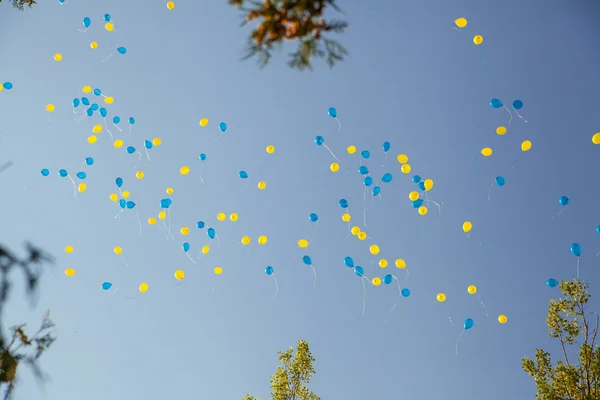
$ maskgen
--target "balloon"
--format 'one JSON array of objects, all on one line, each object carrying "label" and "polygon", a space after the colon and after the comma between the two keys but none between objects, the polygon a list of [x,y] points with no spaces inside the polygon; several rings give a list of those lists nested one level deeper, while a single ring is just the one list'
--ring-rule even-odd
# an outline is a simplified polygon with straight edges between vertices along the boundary
[{"label": "balloon", "polygon": [[312,265],[312,260],[310,256],[306,255],[304,255],[302,259],[304,264],[309,266]]},{"label": "balloon", "polygon": [[74,250],[74,247],[69,245],[64,248],[66,249],[64,249],[67,254],[71,254]]},{"label": "balloon", "polygon": [[424,201],[422,199],[418,199],[413,201],[412,202],[412,207],[418,209],[423,205]]},{"label": "balloon", "polygon": [[189,227],[185,226],[183,226],[182,228],[181,226],[180,233],[183,235],[187,235],[191,232],[190,231]]},{"label": "balloon", "polygon": [[499,315],[498,318],[498,322],[501,324],[505,324],[507,322],[507,318],[506,315]]},{"label": "balloon", "polygon": [[117,187],[121,188],[123,184],[124,183],[122,178],[118,177],[119,178],[116,178],[115,182]]},{"label": "balloon", "polygon": [[582,249],[581,245],[577,243],[573,243],[570,247],[570,250],[573,255],[577,257],[581,257],[582,253]]},{"label": "balloon", "polygon": [[107,110],[104,108],[100,108],[99,112],[102,117],[105,118],[107,115]]},{"label": "balloon", "polygon": [[184,242],[182,246],[182,247],[184,251],[184,252],[188,252],[189,251],[191,246],[190,245],[188,242]]},{"label": "balloon", "polygon": [[63,54],[58,53],[54,54],[54,60],[58,62],[62,61],[63,57],[62,55]]},{"label": "balloon", "polygon": [[600,132],[597,133],[596,133],[592,136],[592,140],[593,144],[597,145],[600,144]]},{"label": "balloon", "polygon": [[378,264],[380,268],[386,268],[388,265],[388,261],[386,259],[383,259],[379,260]]},{"label": "balloon", "polygon": [[466,318],[464,322],[464,329],[467,330],[471,329],[474,325],[474,320],[470,318]]},{"label": "balloon", "polygon": [[324,138],[321,136],[316,136],[314,140],[314,141],[316,145],[320,146],[324,144]]},{"label": "balloon", "polygon": [[67,171],[64,169],[60,169],[59,172],[59,176],[64,178],[65,177],[69,176],[68,175]]},{"label": "balloon", "polygon": [[426,179],[424,182],[424,187],[426,191],[430,191],[433,188],[434,184],[433,180],[431,179]]},{"label": "balloon", "polygon": [[382,189],[378,186],[374,186],[372,192],[373,196],[378,196],[380,194],[381,190]]},{"label": "balloon", "polygon": [[182,166],[180,169],[180,173],[181,175],[185,175],[189,174],[190,170],[190,167],[188,166]]},{"label": "balloon", "polygon": [[371,186],[373,182],[373,178],[369,176],[368,176],[364,178],[363,183],[366,187]]},{"label": "balloon", "polygon": [[226,219],[226,214],[221,212],[217,214],[217,220],[222,222],[223,221]]},{"label": "balloon", "polygon": [[120,199],[119,201],[119,205],[122,209],[126,208],[127,204],[126,200],[124,199]]},{"label": "balloon", "polygon": [[168,1],[166,5],[169,10],[174,10],[175,7],[175,3],[172,1]]},{"label": "balloon", "polygon": [[393,278],[394,277],[390,274],[388,274],[384,276],[383,280],[384,284],[390,284],[392,282]]},{"label": "balloon", "polygon": [[76,174],[76,176],[77,178],[82,180],[86,178],[87,175],[86,174],[84,171],[81,171]]},{"label": "balloon", "polygon": [[381,278],[377,277],[374,277],[372,280],[372,284],[377,287],[378,286],[380,286],[382,282]]},{"label": "balloon", "polygon": [[231,213],[229,217],[231,222],[238,222],[236,221],[240,218],[239,217],[237,213]]},{"label": "balloon", "polygon": [[41,170],[41,172],[42,176],[46,177],[49,176],[50,172],[48,169],[45,168]]},{"label": "balloon", "polygon": [[124,47],[118,47],[117,49],[118,53],[123,55],[127,53],[127,49]]},{"label": "balloon", "polygon": [[365,166],[360,166],[358,170],[358,171],[361,175],[365,175],[369,173],[369,171],[367,167]]},{"label": "balloon", "polygon": [[313,222],[319,221],[318,220],[318,215],[314,213],[310,213],[312,214],[309,214],[309,220]]},{"label": "balloon", "polygon": [[268,145],[266,148],[266,152],[269,154],[273,154],[275,151],[275,147],[271,145]]},{"label": "balloon", "polygon": [[223,269],[220,267],[218,266],[213,269],[215,270],[213,270],[216,275],[221,275],[223,273]]},{"label": "balloon", "polygon": [[224,133],[227,129],[227,124],[225,122],[221,122],[220,121],[219,126],[220,131]]},{"label": "balloon", "polygon": [[351,215],[347,213],[343,213],[341,219],[342,217],[342,221],[346,222],[350,222],[351,218]]},{"label": "balloon", "polygon": [[390,173],[386,173],[381,177],[382,182],[388,183],[392,181],[392,174]]},{"label": "balloon", "polygon": [[567,196],[561,196],[558,201],[561,206],[566,206],[568,205],[570,200],[569,199]]},{"label": "balloon", "polygon": [[248,177],[248,175],[246,171],[241,170],[238,174],[241,179],[247,179]]},{"label": "balloon", "polygon": [[496,109],[502,107],[503,105],[502,101],[496,98],[494,98],[490,100],[490,105],[491,107]]},{"label": "balloon", "polygon": [[55,111],[55,107],[54,104],[48,104],[46,107],[46,111],[50,113],[54,111]]},{"label": "balloon", "polygon": [[207,118],[203,118],[199,121],[199,125],[203,127],[207,126],[208,123],[208,119]]},{"label": "balloon", "polygon": [[105,22],[110,22],[112,18],[110,14],[104,14],[103,18]]},{"label": "balloon", "polygon": [[396,259],[395,262],[395,266],[400,269],[405,269],[406,267],[406,262],[402,259]]},{"label": "balloon", "polygon": [[112,287],[112,283],[108,282],[103,282],[101,286],[102,289],[106,291],[107,290],[108,290]]},{"label": "balloon", "polygon": [[476,294],[477,290],[477,287],[474,285],[469,285],[467,289],[468,293],[472,295]]},{"label": "balloon", "polygon": [[180,270],[176,270],[174,274],[174,276],[177,280],[182,281],[184,279],[185,275],[184,271]]},{"label": "balloon", "polygon": [[250,244],[251,240],[252,239],[248,236],[243,236],[241,240],[241,242],[243,245],[247,245]]},{"label": "balloon", "polygon": [[383,143],[382,147],[384,152],[388,152],[390,150],[391,146],[390,142],[387,142],[387,141]]},{"label": "balloon", "polygon": [[333,172],[338,172],[340,167],[338,163],[334,162],[330,165],[330,170]]},{"label": "balloon", "polygon": [[397,157],[397,161],[402,164],[406,164],[408,161],[408,156],[404,154],[399,154]]},{"label": "balloon", "polygon": [[457,27],[462,28],[466,27],[468,22],[467,21],[466,19],[461,17],[461,18],[456,19],[454,22],[455,23]]},{"label": "balloon", "polygon": [[137,179],[143,179],[145,175],[144,174],[142,171],[137,171],[135,175]]},{"label": "balloon", "polygon": [[348,204],[349,205],[347,200],[345,199],[340,199],[339,202],[339,206],[344,209],[348,208]]},{"label": "balloon", "polygon": [[361,153],[362,158],[366,159],[370,158],[370,152],[367,150],[363,150]]},{"label": "balloon", "polygon": [[344,263],[347,267],[352,268],[354,267],[354,260],[350,257],[348,256],[344,258]]},{"label": "balloon", "polygon": [[85,28],[89,28],[91,24],[91,19],[88,17],[84,17],[83,20],[83,25]]},{"label": "balloon", "polygon": [[74,276],[76,273],[76,272],[73,268],[69,268],[65,270],[65,274],[70,277]]},{"label": "balloon", "polygon": [[197,222],[197,226],[199,229],[203,229],[205,227],[205,223],[203,221],[199,221]]},{"label": "balloon", "polygon": [[274,271],[273,267],[271,266],[267,266],[265,269],[265,273],[268,275],[272,275]]},{"label": "balloon", "polygon": [[483,37],[480,35],[476,35],[475,37],[474,35],[473,41],[475,45],[479,45],[483,43]]},{"label": "balloon", "polygon": [[493,152],[491,148],[487,147],[481,150],[481,154],[486,157],[487,157],[491,156]]},{"label": "balloon", "polygon": [[305,239],[299,239],[297,243],[300,248],[307,248],[309,246],[309,242]]},{"label": "balloon", "polygon": [[336,108],[332,107],[331,106],[328,110],[328,115],[333,118],[335,118],[337,116],[337,112]]},{"label": "balloon", "polygon": [[260,190],[265,190],[266,188],[266,183],[267,182],[261,181],[259,182],[258,182],[257,186],[259,189]]},{"label": "balloon", "polygon": [[90,166],[94,164],[94,159],[91,157],[86,157],[85,162],[88,166]]},{"label": "balloon", "polygon": [[499,126],[496,130],[496,132],[498,135],[502,135],[506,134],[507,130],[507,128],[503,126]]},{"label": "balloon", "polygon": [[438,302],[442,303],[446,301],[446,295],[443,293],[438,293],[436,298]]},{"label": "balloon", "polygon": [[105,25],[105,29],[110,32],[112,32],[114,29],[114,25],[112,23],[108,22],[106,22]]},{"label": "balloon", "polygon": [[113,250],[115,254],[120,255],[122,254],[122,248],[119,246],[115,246]]},{"label": "balloon", "polygon": [[369,247],[369,249],[370,253],[374,255],[375,255],[379,254],[380,250],[379,246],[374,244]]},{"label": "balloon", "polygon": [[148,283],[144,282],[143,282],[139,285],[139,289],[140,293],[146,293],[149,287]]},{"label": "balloon", "polygon": [[599,233],[600,235],[600,225],[597,225],[596,228],[597,233]]},{"label": "balloon", "polygon": [[517,100],[513,101],[512,105],[515,110],[520,110],[523,106],[523,102],[520,100]]},{"label": "balloon", "polygon": [[258,242],[260,245],[264,245],[266,244],[268,240],[267,236],[263,235],[262,235],[258,237]]},{"label": "balloon", "polygon": [[208,228],[207,233],[208,237],[211,239],[215,239],[216,235],[216,233],[215,229],[211,228]]},{"label": "balloon", "polygon": [[522,142],[521,146],[521,150],[524,152],[526,152],[530,150],[532,146],[532,145],[531,141],[527,140],[526,140]]},{"label": "balloon", "polygon": [[506,181],[504,177],[500,176],[497,176],[495,180],[496,185],[501,187],[505,185]]},{"label": "balloon", "polygon": [[364,275],[364,269],[360,266],[355,266],[354,269],[355,274],[360,277],[363,277]]},{"label": "balloon", "polygon": [[462,226],[463,231],[466,233],[470,232],[472,228],[472,223],[469,221],[465,221]]},{"label": "balloon", "polygon": [[355,146],[351,145],[347,147],[347,153],[350,154],[354,154],[356,152],[357,148]]},{"label": "balloon", "polygon": [[136,123],[136,119],[133,117],[129,117],[128,119],[128,123],[131,125],[135,124]]},{"label": "balloon", "polygon": [[207,155],[205,153],[201,153],[199,156],[199,160],[204,161],[207,159]]},{"label": "balloon", "polygon": [[401,290],[401,295],[404,297],[409,297],[411,293],[410,289],[406,288],[405,288]]},{"label": "balloon", "polygon": [[98,47],[98,43],[94,41],[90,43],[90,48],[93,49],[97,49]]},{"label": "balloon", "polygon": [[552,288],[556,287],[559,283],[556,279],[552,278],[550,278],[546,281],[546,285],[551,288]]}]

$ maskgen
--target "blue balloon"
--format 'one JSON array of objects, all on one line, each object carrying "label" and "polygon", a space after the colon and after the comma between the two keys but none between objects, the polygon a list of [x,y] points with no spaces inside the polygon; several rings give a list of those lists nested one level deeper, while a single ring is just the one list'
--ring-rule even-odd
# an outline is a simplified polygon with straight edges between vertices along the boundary
[{"label": "blue balloon", "polygon": [[148,140],[145,140],[144,143],[145,148],[147,149],[151,149],[153,146],[152,142]]},{"label": "blue balloon", "polygon": [[362,150],[364,151],[361,151],[361,154],[362,158],[366,159],[370,158],[370,151],[366,150]]},{"label": "blue balloon", "polygon": [[86,157],[85,162],[88,166],[90,166],[94,164],[94,159],[91,157]]},{"label": "blue balloon", "polygon": [[96,111],[99,109],[99,105],[97,103],[93,103],[90,107],[91,110]]},{"label": "blue balloon", "polygon": [[546,281],[546,285],[550,288],[552,288],[556,287],[559,283],[556,279],[552,278],[550,278]]},{"label": "blue balloon", "polygon": [[500,99],[494,98],[490,100],[490,105],[491,107],[496,109],[502,107],[503,105],[503,104]]},{"label": "blue balloon", "polygon": [[573,243],[570,247],[570,250],[573,255],[577,257],[581,257],[582,253],[582,249],[581,245],[577,243]]},{"label": "blue balloon", "polygon": [[127,204],[126,200],[124,199],[120,199],[119,201],[119,205],[122,209],[126,208]]},{"label": "blue balloon", "polygon": [[320,146],[324,144],[324,138],[321,136],[316,136],[314,140],[314,141],[316,145]]},{"label": "blue balloon", "polygon": [[416,199],[418,200],[412,201],[412,207],[414,208],[418,208],[422,206],[424,202],[422,199]]},{"label": "blue balloon", "polygon": [[58,173],[59,173],[59,176],[64,178],[68,176],[68,172],[64,169],[60,169]]},{"label": "blue balloon", "polygon": [[401,293],[403,297],[409,297],[411,293],[410,289],[406,288],[405,288],[401,290]]},{"label": "blue balloon", "polygon": [[114,118],[113,116],[112,122],[115,124],[119,124],[121,120],[119,116],[115,116]]},{"label": "blue balloon", "polygon": [[128,119],[128,123],[131,125],[135,124],[136,123],[136,119],[133,117],[129,117]]},{"label": "blue balloon", "polygon": [[80,99],[78,98],[74,98],[72,103],[74,108],[77,108],[81,103]]},{"label": "blue balloon", "polygon": [[103,108],[103,107],[99,109],[100,116],[101,115],[104,119],[107,115],[107,111],[106,108]]},{"label": "blue balloon", "polygon": [[242,170],[238,173],[241,179],[247,179],[248,177],[248,175],[246,171]]},{"label": "blue balloon", "polygon": [[136,204],[135,202],[131,201],[127,201],[126,203],[126,207],[129,209],[131,209],[135,208]]},{"label": "blue balloon", "polygon": [[495,181],[496,185],[501,187],[505,185],[506,181],[504,177],[500,176],[497,176],[495,179]]},{"label": "blue balloon", "polygon": [[315,213],[310,213],[309,216],[309,220],[313,222],[314,222],[318,221],[318,217],[319,218],[317,214]]},{"label": "blue balloon", "polygon": [[205,226],[205,222],[203,221],[199,221],[197,222],[197,226],[199,229],[203,229]]},{"label": "blue balloon", "polygon": [[86,97],[82,97],[81,99],[81,103],[86,106],[89,106],[90,104],[90,102],[88,98]]},{"label": "blue balloon", "polygon": [[378,186],[374,186],[373,189],[372,194],[373,192],[373,196],[377,196],[380,195],[381,191],[381,188]]},{"label": "blue balloon", "polygon": [[561,196],[558,201],[560,205],[565,206],[567,206],[568,205],[570,200],[569,199],[567,196]]},{"label": "blue balloon", "polygon": [[422,181],[418,183],[418,188],[421,190],[425,190],[425,185],[423,181]]},{"label": "blue balloon", "polygon": [[160,204],[161,208],[166,209],[168,209],[172,203],[172,200],[169,198],[165,198],[160,201]]},{"label": "blue balloon", "polygon": [[600,225],[597,225],[596,229],[597,233],[599,233],[600,235]]},{"label": "blue balloon", "polygon": [[42,176],[47,177],[45,176],[49,176],[50,172],[48,169],[45,168],[41,170],[41,172]]},{"label": "blue balloon", "polygon": [[205,161],[207,159],[207,155],[205,153],[201,153],[199,156],[199,158],[201,161]]},{"label": "blue balloon", "polygon": [[361,175],[365,175],[369,173],[369,171],[367,167],[365,166],[360,166],[358,170],[358,171]]},{"label": "blue balloon", "polygon": [[183,243],[182,247],[184,251],[184,252],[188,252],[189,251],[191,247],[189,243],[188,242],[184,242],[186,243]]},{"label": "blue balloon", "polygon": [[83,25],[85,28],[89,28],[91,24],[91,19],[88,17],[84,17],[83,20]]},{"label": "blue balloon", "polygon": [[388,274],[384,276],[383,280],[384,284],[389,284],[391,283],[393,278],[391,274]]},{"label": "blue balloon", "polygon": [[93,114],[94,110],[92,108],[88,108],[86,111],[86,116],[87,114],[90,118]]},{"label": "blue balloon", "polygon": [[118,177],[119,178],[116,178],[115,182],[117,187],[121,188],[124,182],[122,178]]},{"label": "blue balloon", "polygon": [[368,176],[364,178],[363,183],[367,187],[372,185],[373,183],[373,178],[369,176]]},{"label": "blue balloon", "polygon": [[335,118],[337,116],[337,112],[336,108],[332,107],[331,106],[328,110],[328,115],[333,118]]},{"label": "blue balloon", "polygon": [[111,15],[109,14],[105,14],[104,17],[103,16],[105,22],[110,22],[111,20]]},{"label": "blue balloon", "polygon": [[344,263],[347,267],[352,268],[354,267],[354,260],[350,257],[348,256],[344,258]]},{"label": "blue balloon", "polygon": [[468,319],[465,319],[463,326],[465,330],[467,330],[471,329],[474,325],[474,320],[470,318],[466,318]]},{"label": "blue balloon", "polygon": [[129,146],[126,148],[126,152],[129,154],[133,154],[136,150],[135,147],[131,146]]},{"label": "blue balloon", "polygon": [[93,92],[95,96],[99,96],[103,93],[102,92],[100,89],[96,88],[92,90],[94,91]]},{"label": "blue balloon", "polygon": [[7,90],[11,90],[13,88],[13,84],[10,82],[7,82],[3,83],[3,88]]},{"label": "blue balloon", "polygon": [[267,266],[265,269],[265,273],[268,275],[272,275],[274,271],[273,267],[271,266]]},{"label": "blue balloon", "polygon": [[219,124],[219,128],[221,132],[225,132],[227,129],[227,124],[224,122],[220,122]]},{"label": "blue balloon", "polygon": [[512,105],[515,110],[520,110],[523,106],[523,102],[520,100],[517,100],[513,101]]},{"label": "blue balloon", "polygon": [[349,203],[348,202],[346,199],[340,199],[339,202],[339,206],[343,209],[349,208],[348,207]]},{"label": "blue balloon", "polygon": [[118,53],[123,55],[127,53],[127,49],[124,47],[118,47],[117,49]]},{"label": "blue balloon", "polygon": [[418,184],[420,182],[422,178],[418,175],[414,175],[412,178],[412,182]]},{"label": "blue balloon", "polygon": [[391,173],[385,173],[382,177],[382,182],[387,183],[391,182],[393,177]]},{"label": "blue balloon", "polygon": [[388,141],[384,142],[382,146],[383,146],[384,153],[385,152],[386,152],[390,150],[391,146],[390,142],[386,142]]},{"label": "blue balloon", "polygon": [[310,266],[311,264],[312,266],[312,260],[310,256],[306,255],[304,255],[302,259],[303,263]]},{"label": "blue balloon", "polygon": [[108,282],[103,282],[101,286],[104,291],[108,290],[112,287],[112,283]]},{"label": "blue balloon", "polygon": [[214,228],[208,228],[207,233],[207,234],[210,239],[214,239],[216,235],[216,232]]},{"label": "blue balloon", "polygon": [[87,177],[87,174],[83,171],[81,171],[76,174],[76,175],[78,179],[83,180]]},{"label": "blue balloon", "polygon": [[364,275],[364,269],[360,266],[355,266],[354,269],[355,274],[360,277],[363,277]]}]

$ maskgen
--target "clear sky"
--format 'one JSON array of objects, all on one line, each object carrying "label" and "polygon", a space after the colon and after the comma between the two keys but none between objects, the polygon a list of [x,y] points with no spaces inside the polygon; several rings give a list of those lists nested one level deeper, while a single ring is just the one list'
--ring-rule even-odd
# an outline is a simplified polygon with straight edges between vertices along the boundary
[{"label": "clear sky", "polygon": [[[324,399],[532,399],[535,384],[520,368],[521,358],[539,346],[556,351],[546,332],[545,319],[548,300],[560,292],[545,286],[547,278],[572,279],[577,261],[568,248],[575,241],[582,245],[581,275],[597,294],[600,243],[597,193],[599,149],[590,139],[600,128],[597,98],[600,88],[598,5],[593,0],[573,2],[555,1],[339,1],[352,27],[341,38],[351,56],[332,71],[317,59],[313,73],[288,70],[283,52],[262,72],[251,61],[239,63],[249,29],[238,28],[240,15],[224,1],[177,1],[175,11],[168,11],[164,1],[68,0],[63,5],[50,0],[22,13],[0,5],[0,82],[11,81],[15,88],[0,92],[0,157],[15,164],[2,174],[2,241],[15,248],[28,239],[57,256],[57,267],[44,277],[38,309],[29,308],[18,283],[8,310],[8,324],[26,321],[35,329],[47,307],[58,326],[58,340],[41,362],[52,378],[41,391],[29,370],[22,371],[17,399],[75,400],[136,399],[241,399],[247,391],[268,400],[270,377],[277,367],[277,352],[306,338],[317,360],[312,389]],[[75,122],[71,102],[87,84],[116,99],[108,109],[108,120],[120,115],[123,134],[108,122],[112,135],[141,150],[143,158],[113,148],[106,130],[94,146],[85,141],[100,115]],[[366,164],[377,182],[386,171],[394,174],[392,183],[381,183],[381,200],[366,194],[366,227],[363,215],[365,204],[359,156],[345,153],[348,145],[372,151]],[[413,172],[436,182],[428,197],[441,204],[441,215],[433,205],[426,216],[419,216],[408,198]],[[367,287],[364,316],[362,281],[342,261],[350,255],[369,278],[392,273],[412,295],[400,299],[396,284]],[[169,185],[175,189],[170,210],[173,241],[145,221],[160,211],[159,203]],[[71,181],[58,177],[60,167],[74,175],[88,155],[97,161],[86,169],[88,190],[73,199]],[[114,218],[120,208],[108,199],[119,176],[138,207]],[[522,120],[515,115],[506,135],[495,135],[496,127],[508,124],[509,113],[488,104],[497,97],[511,109],[512,100],[523,100]],[[193,265],[181,248],[188,240],[194,260],[211,226],[220,238],[207,256]],[[370,235],[364,242],[350,236],[337,200],[347,198],[353,223]],[[330,172],[331,155],[313,142],[318,134],[342,162],[339,173]],[[458,357],[454,348],[465,318],[473,318],[476,326],[462,335]],[[162,145],[150,150],[151,163],[143,152],[144,139],[162,138]],[[402,175],[396,155],[406,153],[414,171]],[[238,223],[216,221],[218,212],[239,213]],[[473,283],[490,314],[465,289]],[[115,33],[104,31],[103,14],[112,15]],[[302,262],[302,255],[311,255],[318,280]],[[396,257],[405,259],[411,276],[393,266]],[[452,28],[457,17],[468,18],[468,26],[459,32]],[[505,187],[492,187],[490,202],[487,193],[496,176],[505,177]],[[493,156],[472,161],[486,145],[493,148]],[[274,280],[264,272],[271,264],[280,287],[276,299]],[[474,223],[470,239],[460,229],[466,219]],[[558,219],[560,195],[572,200]],[[86,16],[93,22],[87,33],[77,32]],[[183,269],[187,278],[178,286],[172,274]],[[326,112],[336,106],[342,129]],[[227,122],[228,130],[216,141],[220,121]],[[308,249],[299,249],[296,242],[314,237]],[[522,154],[520,143],[531,139],[533,148]],[[378,257],[368,253],[373,242],[382,248]],[[376,265],[381,257],[391,261],[386,271]],[[186,239],[178,231],[185,224],[192,230]],[[269,237],[264,247],[255,242],[261,233]],[[245,183],[236,175],[242,169],[251,175]],[[254,241],[245,248],[239,241],[244,234]],[[139,283],[149,283],[148,293],[137,293]],[[448,295],[444,305],[435,300],[439,291]],[[116,245],[123,247],[123,260],[112,252]],[[51,102],[57,109],[49,117],[44,107]],[[472,43],[477,33],[485,39],[480,47]],[[188,176],[178,174],[184,164],[192,168]],[[498,314],[508,315],[508,324],[498,324]],[[264,192],[255,188],[260,179],[268,183]],[[381,146],[386,140],[392,144],[386,157]],[[129,136],[127,117],[137,119]],[[318,225],[309,221],[309,213],[319,214]],[[114,283],[110,291],[100,289],[103,281]],[[66,277],[65,268],[76,268],[76,276]],[[199,219],[208,222],[203,231],[195,227]],[[210,119],[207,128],[198,126],[202,117]],[[267,156],[266,145],[275,145],[275,153]],[[120,45],[129,49],[124,56],[115,51]],[[146,174],[141,182],[134,175],[139,169]],[[64,55],[61,63],[53,60],[55,52]],[[219,277],[212,272],[217,265],[224,269]],[[144,227],[140,236],[136,210]],[[87,96],[102,105],[101,97]],[[67,244],[76,250],[65,255]]]}]

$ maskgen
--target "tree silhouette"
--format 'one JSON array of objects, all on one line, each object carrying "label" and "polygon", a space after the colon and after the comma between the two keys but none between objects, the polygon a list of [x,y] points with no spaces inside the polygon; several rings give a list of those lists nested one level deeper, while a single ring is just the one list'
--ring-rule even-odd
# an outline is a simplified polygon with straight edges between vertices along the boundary
[{"label": "tree silhouette", "polygon": [[600,399],[600,350],[595,342],[599,327],[599,320],[598,315],[595,311],[587,312],[587,304],[590,298],[587,284],[575,279],[571,282],[563,281],[559,286],[564,298],[550,300],[546,321],[549,329],[550,337],[559,341],[562,349],[562,359],[553,364],[550,353],[540,349],[536,349],[535,361],[526,357],[522,362],[522,368],[534,379],[537,389],[536,400],[593,400]]},{"label": "tree silhouette", "polygon": [[[34,0],[10,0],[11,4],[16,8],[21,11],[23,11],[24,10],[26,6],[30,8],[35,4],[37,4],[38,3]],[[2,3],[2,0],[0,0],[0,3]]]},{"label": "tree silhouette", "polygon": [[[294,357],[294,349],[291,348],[284,352],[279,351],[279,360],[281,364],[271,378],[271,392],[272,400],[320,400],[320,397],[311,392],[306,386],[315,372],[313,365],[315,360],[312,356],[307,342],[299,339],[296,352]],[[242,400],[260,400],[248,393]]]},{"label": "tree silhouette", "polygon": [[[328,6],[342,14],[335,0],[267,0],[261,1],[235,0],[228,0],[229,4],[234,6],[244,12],[243,26],[255,20],[259,21],[249,36],[246,53],[241,60],[246,60],[255,56],[261,69],[268,64],[275,48],[281,48],[285,41],[298,41],[297,51],[289,54],[290,58],[288,65],[292,68],[300,70],[308,69],[312,70],[312,61],[313,57],[325,58],[328,65],[332,67],[339,61],[343,60],[348,53],[342,45],[324,35],[328,33],[342,33],[348,26],[348,22],[337,20],[326,21],[322,16]],[[250,3],[250,7],[245,7],[246,3]]]}]

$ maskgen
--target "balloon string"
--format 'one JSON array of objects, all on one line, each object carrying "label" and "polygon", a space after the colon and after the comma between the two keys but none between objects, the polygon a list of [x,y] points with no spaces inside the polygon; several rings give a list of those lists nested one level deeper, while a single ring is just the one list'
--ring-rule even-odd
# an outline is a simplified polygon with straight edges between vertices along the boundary
[{"label": "balloon string", "polygon": [[515,111],[519,118],[521,119],[526,123],[528,123],[528,121],[523,118],[515,108]]},{"label": "balloon string", "polygon": [[579,269],[580,261],[580,257],[577,257],[577,266],[576,264],[577,270],[577,274],[576,276],[578,280],[579,278]]},{"label": "balloon string", "polygon": [[75,182],[71,176],[69,175],[67,175],[71,182],[73,187],[73,193],[72,197],[75,198],[77,198],[77,186]]},{"label": "balloon string", "polygon": [[456,347],[455,345],[456,352],[457,357],[458,355],[458,353],[459,341],[462,335],[465,331],[465,329],[463,329],[458,338],[456,342]]},{"label": "balloon string", "polygon": [[334,158],[336,161],[341,162],[335,155],[332,151],[327,145],[323,144],[323,145],[329,152]]},{"label": "balloon string", "polygon": [[103,63],[109,59],[110,59],[113,53],[110,53],[106,58],[102,60]]},{"label": "balloon string", "polygon": [[[88,29],[88,28],[83,29],[85,30],[78,29],[78,31],[82,33],[86,33]],[[62,3],[61,4],[62,6]]]},{"label": "balloon string", "polygon": [[503,106],[508,113],[509,113],[510,117],[509,121],[507,125],[507,129],[509,128],[513,118],[513,116],[509,109],[504,105]]},{"label": "balloon string", "polygon": [[114,138],[111,132],[107,126],[106,119],[105,117],[103,122],[105,129],[106,129],[110,136],[113,141],[114,141]]},{"label": "balloon string", "polygon": [[278,293],[278,284],[276,279],[273,273],[272,275],[275,285],[275,293],[273,298],[277,298],[276,297]]},{"label": "balloon string", "polygon": [[336,116],[335,119],[338,124],[338,131],[342,130],[341,129],[341,124],[339,120],[338,120]]},{"label": "balloon string", "polygon": [[132,124],[129,124],[128,138],[129,136],[130,138],[132,131]]},{"label": "balloon string", "polygon": [[202,177],[203,164],[201,164],[199,173],[199,177],[202,184],[204,184],[204,181]]},{"label": "balloon string", "polygon": [[552,218],[556,218],[557,217],[565,210],[567,206],[563,206],[563,207],[557,214],[557,215],[552,217]]},{"label": "balloon string", "polygon": [[137,169],[137,168],[141,162],[142,156],[140,152],[136,148],[136,152],[138,155],[138,159],[136,163],[133,167]]},{"label": "balloon string", "polygon": [[315,231],[312,236],[310,240],[309,239],[309,244],[311,244],[315,238],[318,233],[319,229],[319,225],[317,220],[316,222],[316,226]]},{"label": "balloon string", "polygon": [[151,161],[151,159],[149,155],[148,148],[144,147],[145,148],[145,152],[148,160],[149,160],[150,163]]},{"label": "balloon string", "polygon": [[315,269],[313,265],[311,264],[310,266],[313,271],[314,276],[313,287],[316,288],[317,278],[316,270]]},{"label": "balloon string", "polygon": [[367,188],[366,185],[364,189],[363,204],[363,223],[365,227],[367,227],[366,220],[366,198]]},{"label": "balloon string", "polygon": [[193,262],[192,263],[196,264],[196,262],[190,257],[188,252],[186,252],[186,255],[189,260]]},{"label": "balloon string", "polygon": [[493,182],[492,185],[491,183],[488,191],[488,202],[491,202],[491,191],[493,186]]},{"label": "balloon string", "polygon": [[120,216],[124,209],[122,207],[121,210],[113,217],[116,219],[120,218]]},{"label": "balloon string", "polygon": [[363,317],[365,315],[366,299],[366,295],[365,276],[363,276],[361,277],[363,288],[363,302],[362,313]]},{"label": "balloon string", "polygon": [[138,236],[141,235],[143,229],[139,214],[136,208],[136,215],[139,226],[139,229]]},{"label": "balloon string", "polygon": [[486,317],[490,318],[489,317],[488,311],[485,305],[482,301],[479,295],[479,294],[476,293],[477,298],[479,299],[480,303],[484,309],[486,316]]},{"label": "balloon string", "polygon": [[395,281],[396,281],[399,293],[399,297],[401,298],[401,288],[400,286],[399,281],[393,274],[392,276]]},{"label": "balloon string", "polygon": [[118,125],[113,122],[113,124],[121,133],[122,131],[122,130]]}]

